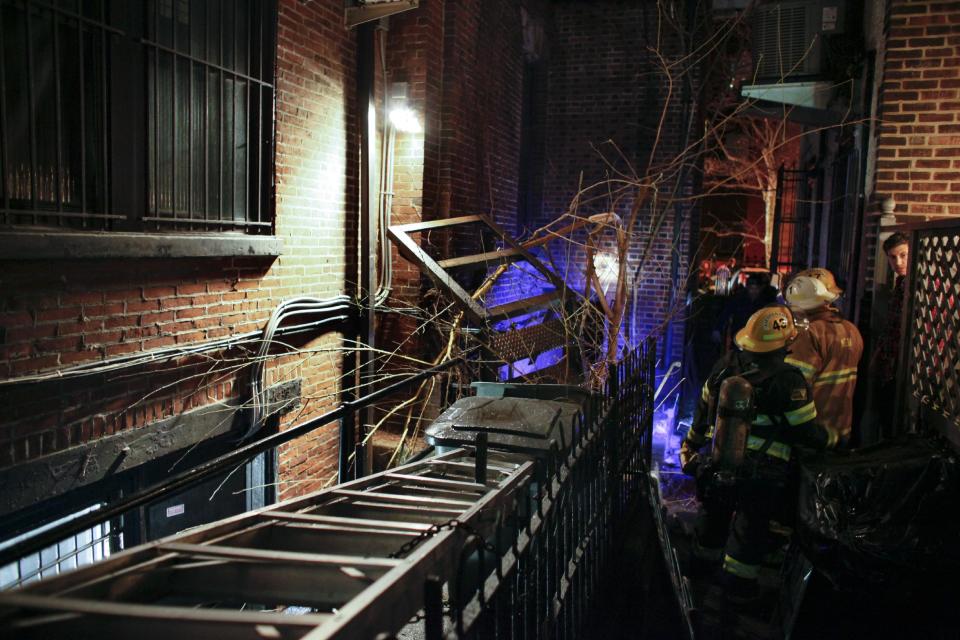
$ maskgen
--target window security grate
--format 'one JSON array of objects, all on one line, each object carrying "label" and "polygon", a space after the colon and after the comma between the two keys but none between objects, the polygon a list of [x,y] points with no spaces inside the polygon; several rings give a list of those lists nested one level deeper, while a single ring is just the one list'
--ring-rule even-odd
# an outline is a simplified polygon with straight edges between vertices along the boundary
[{"label": "window security grate", "polygon": [[[17,561],[0,567],[0,591],[16,588],[34,581],[54,576],[68,570],[89,564],[109,556],[112,551],[123,549],[123,534],[113,531],[108,520],[87,530],[83,531],[41,551],[21,558]],[[101,505],[95,505],[49,524],[37,530],[6,542],[3,546],[11,545],[60,524],[99,509]]]},{"label": "window security grate", "polygon": [[55,227],[103,230],[183,230],[208,231],[239,229],[260,233],[271,232],[272,122],[276,3],[249,0],[0,0],[0,173],[3,177],[0,225]]},{"label": "window security grate", "polygon": [[781,167],[778,176],[771,262],[772,272],[794,273],[811,264],[817,264],[815,260],[817,248],[814,240],[817,236],[821,204],[823,173],[822,169],[806,170],[789,170]]}]

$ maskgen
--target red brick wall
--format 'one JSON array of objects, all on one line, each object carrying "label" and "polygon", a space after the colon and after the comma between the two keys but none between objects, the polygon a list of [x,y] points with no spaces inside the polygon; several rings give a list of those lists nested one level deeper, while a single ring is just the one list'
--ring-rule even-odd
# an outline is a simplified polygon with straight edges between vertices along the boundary
[{"label": "red brick wall", "polygon": [[[324,298],[350,289],[356,281],[354,262],[346,247],[355,246],[358,215],[356,202],[358,147],[355,97],[356,71],[356,33],[343,28],[342,4],[281,0],[278,30],[277,93],[277,233],[285,238],[285,250],[274,269],[281,274],[289,272],[294,289],[276,291],[285,295],[303,293]],[[280,449],[280,479],[283,498],[312,491],[331,479],[337,468],[337,425],[333,423]],[[304,408],[287,422],[302,422],[337,405],[341,357],[325,351],[339,345],[336,334],[305,346],[318,350],[286,374],[304,377]]]},{"label": "red brick wall", "polygon": [[[393,154],[394,172],[392,205],[387,220],[388,224],[406,224],[436,217],[441,93],[444,2],[429,0],[415,10],[390,17],[385,38],[378,40],[378,46],[385,45],[385,69],[377,69],[387,80],[384,89],[389,92],[391,83],[407,83],[407,104],[417,116],[422,132],[397,132]],[[429,356],[422,342],[421,320],[407,313],[381,313],[377,319],[377,343],[389,350],[403,344],[401,356],[391,358],[388,366],[394,371],[409,371],[409,362],[404,359],[404,353],[420,357]],[[421,305],[422,275],[417,266],[401,257],[392,241],[389,248],[392,256],[392,283],[388,306],[410,309]],[[381,437],[389,430],[402,431],[402,417],[385,427],[374,441],[375,447],[385,440]],[[383,404],[393,406],[407,399],[410,395],[402,393]],[[383,448],[392,452],[396,442],[391,438]],[[375,451],[376,465],[382,463]]]},{"label": "red brick wall", "polygon": [[[519,162],[520,90],[522,83],[521,29],[518,3],[508,0],[472,0],[452,2],[425,0],[417,10],[391,17],[387,39],[387,77],[390,82],[407,82],[410,105],[423,121],[422,134],[398,133],[394,156],[395,170],[391,223],[398,224],[478,213],[489,213],[512,230],[515,226]],[[440,348],[433,326],[421,327],[422,319],[394,313],[380,315],[378,338],[384,348],[403,343],[403,353],[431,359]],[[395,306],[428,306],[422,295],[430,285],[419,269],[392,249],[394,262],[391,304]],[[455,238],[441,229],[420,240],[430,253],[439,257],[476,251],[479,244],[475,226]],[[401,355],[398,368],[408,368]]]},{"label": "red brick wall", "polygon": [[[519,139],[523,73],[520,12],[518,3],[506,0],[469,0],[455,3],[432,0],[421,3],[420,9],[391,18],[388,42],[388,78],[409,83],[412,106],[423,116],[424,132],[420,135],[398,134],[392,218],[393,224],[479,213],[490,214],[510,231],[516,229],[520,143]],[[395,253],[394,294],[398,303],[418,303],[421,286],[420,271]],[[455,239],[441,231],[430,234],[429,251],[437,255],[475,252],[480,244],[475,226]],[[402,324],[397,318],[386,318],[389,325]],[[402,334],[393,328],[385,336]]]},{"label": "red brick wall", "polygon": [[[388,83],[402,82],[407,84],[408,104],[419,118],[423,131],[419,133],[397,133],[393,159],[394,163],[393,202],[389,220],[390,224],[405,224],[436,217],[440,130],[440,113],[443,63],[443,27],[444,3],[436,1],[422,2],[418,10],[400,14],[391,18],[386,39],[386,78]],[[417,304],[420,294],[420,273],[416,266],[401,258],[395,246],[391,246],[393,258],[393,279],[392,304],[403,305]],[[383,337],[388,340],[404,333],[392,334],[390,329]]]},{"label": "red brick wall", "polygon": [[443,121],[441,136],[441,193],[449,193],[449,216],[487,213],[510,231],[514,231],[516,219],[522,85],[522,39],[519,2],[507,0],[466,0],[447,4],[445,22]]},{"label": "red brick wall", "polygon": [[[184,261],[142,261],[132,265],[103,261],[63,262],[11,262],[3,265],[3,325],[7,328],[2,361],[8,377],[54,372],[75,363],[248,331],[255,327],[245,313],[257,303],[247,299],[249,280],[240,280],[241,269],[255,265],[226,259],[197,264]],[[180,376],[166,375],[150,381],[126,371],[76,381],[26,385],[0,389],[5,409],[0,435],[3,464],[21,462],[124,429],[137,427],[203,403],[202,394],[188,393],[188,383],[168,388]],[[232,393],[232,379],[208,389],[210,395],[221,398]],[[220,277],[216,280],[206,280],[211,271]]]},{"label": "red brick wall", "polygon": [[[658,38],[657,6],[649,3],[591,2],[570,2],[555,5],[549,64],[545,178],[541,223],[550,221],[568,210],[580,185],[591,185],[615,176],[615,170],[629,174],[646,168],[664,105],[666,80],[648,50]],[[670,279],[673,238],[673,212],[671,207],[652,242],[652,249],[638,280],[631,285],[638,297],[638,312],[634,322],[635,337],[656,334],[662,338],[664,321],[672,314],[668,309],[672,289]],[[654,164],[662,164],[678,154],[681,142],[680,86],[676,87],[664,126]],[[613,210],[625,218],[633,201],[628,196],[615,202],[594,190],[592,201],[582,203],[578,213],[583,216]],[[689,250],[689,217],[687,213],[677,248],[680,256],[680,283],[684,282]],[[668,58],[676,53],[676,42],[669,37],[669,29],[662,29],[660,50]],[[675,324],[673,361],[682,354],[682,321]],[[637,263],[649,236],[641,236],[630,253],[631,264]],[[642,217],[642,227],[649,229],[651,217],[648,211]],[[660,192],[667,193],[673,187],[667,180]],[[690,193],[688,184],[676,193]]]},{"label": "red brick wall", "polygon": [[881,200],[892,194],[897,202],[896,213],[915,215],[960,215],[960,72],[960,4],[927,0],[894,0],[889,3],[888,32],[878,115],[881,120],[880,135],[877,144],[876,199]]},{"label": "red brick wall", "polygon": [[[0,261],[0,323],[6,333],[0,348],[0,377],[53,372],[74,364],[172,345],[191,345],[201,341],[262,328],[272,309],[284,298],[297,295],[325,297],[339,293],[356,278],[349,271],[345,248],[356,218],[355,34],[344,28],[341,4],[282,0],[279,10],[276,111],[276,232],[284,241],[283,255],[277,260],[250,258],[161,260]],[[212,364],[207,360],[191,364],[183,361],[89,377],[75,381],[0,388],[0,465],[7,466],[32,459],[124,429],[135,429],[217,399],[234,396],[246,389],[245,376],[227,367],[203,376]],[[300,422],[337,404],[338,336],[332,335],[303,345],[310,352],[301,357],[285,359],[272,370],[269,379],[303,377],[304,407],[284,423]],[[280,454],[281,495],[285,497],[318,488],[336,469],[336,424],[284,447]]]}]

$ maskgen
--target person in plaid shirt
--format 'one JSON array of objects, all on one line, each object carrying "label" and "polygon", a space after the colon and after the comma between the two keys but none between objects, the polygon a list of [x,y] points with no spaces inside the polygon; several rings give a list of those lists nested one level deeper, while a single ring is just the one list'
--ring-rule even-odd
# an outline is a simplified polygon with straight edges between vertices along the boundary
[{"label": "person in plaid shirt", "polygon": [[896,232],[884,241],[882,246],[888,262],[895,276],[886,322],[877,342],[877,346],[872,359],[872,369],[876,374],[879,403],[879,416],[885,437],[891,435],[896,389],[895,373],[899,357],[902,333],[902,315],[905,298],[905,283],[909,260],[909,239],[904,233]]}]

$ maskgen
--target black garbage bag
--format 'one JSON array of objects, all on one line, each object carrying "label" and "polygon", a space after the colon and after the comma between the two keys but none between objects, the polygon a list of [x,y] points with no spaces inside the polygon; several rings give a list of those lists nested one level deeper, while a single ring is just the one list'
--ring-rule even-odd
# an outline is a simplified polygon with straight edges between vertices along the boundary
[{"label": "black garbage bag", "polygon": [[943,442],[912,435],[845,454],[831,453],[805,459],[800,468],[797,535],[809,559],[837,588],[886,594],[920,595],[933,585],[960,584],[960,465],[957,454]]}]

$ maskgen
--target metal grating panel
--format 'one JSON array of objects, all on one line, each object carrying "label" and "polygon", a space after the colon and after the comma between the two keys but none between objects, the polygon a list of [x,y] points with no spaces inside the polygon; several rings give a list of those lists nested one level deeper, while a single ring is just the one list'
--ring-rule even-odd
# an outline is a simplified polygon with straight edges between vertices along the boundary
[{"label": "metal grating panel", "polygon": [[940,222],[934,226],[916,230],[913,245],[913,279],[911,289],[911,304],[908,328],[908,352],[910,379],[909,403],[915,420],[919,418],[940,428],[948,438],[960,445],[960,225]]},{"label": "metal grating panel", "polygon": [[553,319],[534,325],[510,330],[503,333],[492,334],[490,348],[494,355],[506,362],[511,362],[525,358],[533,359],[542,352],[552,349],[567,342],[567,338],[562,321],[558,319]]},{"label": "metal grating panel", "polygon": [[789,170],[781,167],[778,177],[773,237],[773,250],[771,258],[771,268],[773,272],[789,273],[798,271],[812,264],[817,264],[816,246],[813,240],[821,213],[820,200],[823,188],[823,170]]}]

